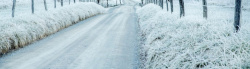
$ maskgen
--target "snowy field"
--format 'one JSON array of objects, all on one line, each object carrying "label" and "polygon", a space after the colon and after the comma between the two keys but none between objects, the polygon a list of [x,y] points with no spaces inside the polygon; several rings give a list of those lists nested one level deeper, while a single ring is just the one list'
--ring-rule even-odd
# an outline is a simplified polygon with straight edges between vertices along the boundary
[{"label": "snowy field", "polygon": [[[139,19],[140,31],[141,29],[142,43],[141,57],[143,64],[143,69],[166,69],[164,68],[173,69],[195,69],[199,68],[206,69],[231,69],[238,68],[236,69],[246,68],[250,68],[250,12],[248,8],[243,8],[242,15],[242,21],[241,30],[237,33],[234,32],[233,19],[234,21],[234,8],[226,6],[235,5],[229,2],[220,5],[216,4],[212,4],[216,0],[208,0],[208,19],[203,19],[202,12],[202,7],[201,2],[191,1],[185,0],[185,10],[186,16],[182,18],[179,17],[179,5],[178,1],[174,1],[174,11],[171,15],[171,12],[166,10],[167,9],[162,10],[159,6],[152,4],[148,4],[141,8],[138,8],[137,12]],[[244,0],[243,6],[246,7],[249,5],[249,1],[245,4],[247,0]],[[224,0],[219,2],[225,2]]]},{"label": "snowy field", "polygon": [[[43,3],[38,3],[35,8],[35,14],[31,15],[31,10],[27,10],[31,8],[27,1],[31,1],[29,0],[25,0],[17,2],[16,16],[13,18],[9,15],[11,15],[10,8],[8,5],[10,4],[9,1],[5,0],[1,0],[1,2],[6,1],[6,3],[5,7],[0,9],[1,10],[0,15],[1,19],[0,20],[0,53],[5,53],[9,51],[11,49],[16,49],[32,42],[38,40],[56,32],[60,30],[76,23],[79,21],[98,14],[104,13],[107,10],[101,6],[96,4],[97,3],[88,3],[78,2],[75,4],[68,5],[64,5],[64,7],[59,6],[58,5],[56,9],[54,9],[53,2],[48,1],[48,11],[45,11],[44,8]],[[27,2],[22,2],[25,1]]]}]

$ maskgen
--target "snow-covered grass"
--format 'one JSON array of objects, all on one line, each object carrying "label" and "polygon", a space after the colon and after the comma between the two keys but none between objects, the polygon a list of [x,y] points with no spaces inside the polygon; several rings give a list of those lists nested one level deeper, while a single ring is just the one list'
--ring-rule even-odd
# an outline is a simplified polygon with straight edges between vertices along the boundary
[{"label": "snow-covered grass", "polygon": [[27,44],[45,37],[56,32],[60,30],[76,23],[79,21],[95,15],[100,14],[106,11],[103,7],[94,3],[79,3],[78,1],[78,3],[62,7],[57,7],[59,8],[47,11],[39,11],[32,15],[33,14],[26,14],[26,13],[15,16],[15,18],[8,18],[10,17],[2,18],[0,20],[0,54],[6,53],[7,52],[12,49],[16,49],[24,46]]},{"label": "snow-covered grass", "polygon": [[179,7],[177,2],[174,8],[174,13],[167,12],[166,9],[162,10],[159,6],[152,4],[145,5],[144,7],[138,9],[137,12],[139,19],[140,31],[141,29],[142,43],[141,57],[143,64],[143,69],[194,69],[199,68],[208,69],[231,69],[238,68],[236,69],[246,68],[250,68],[250,30],[250,26],[249,11],[243,11],[242,15],[242,23],[241,30],[237,33],[234,32],[233,21],[233,12],[234,12],[232,8],[225,8],[220,6],[216,7],[208,7],[209,15],[207,20],[202,18],[202,5],[193,5],[186,3],[185,6],[186,16],[182,18],[179,17]]}]

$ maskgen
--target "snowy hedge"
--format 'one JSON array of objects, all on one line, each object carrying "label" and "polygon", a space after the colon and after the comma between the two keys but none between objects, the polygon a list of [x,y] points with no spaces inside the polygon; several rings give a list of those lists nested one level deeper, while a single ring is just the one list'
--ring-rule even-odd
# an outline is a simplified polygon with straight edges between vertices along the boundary
[{"label": "snowy hedge", "polygon": [[[231,69],[238,68],[236,69],[245,68],[250,68],[250,31],[249,29],[250,25],[250,21],[244,21],[240,32],[234,33],[233,21],[224,19],[218,20],[220,19],[214,20],[207,20],[188,14],[183,18],[179,18],[179,14],[171,13],[161,9],[160,7],[153,4],[149,4],[137,10],[138,15],[140,20],[139,21],[142,39],[142,48],[141,52],[143,64],[143,69],[167,69],[165,68],[174,69],[192,69],[201,68],[208,69],[206,68],[215,69]],[[193,12],[193,13],[197,15],[197,12]],[[188,9],[191,10],[193,9]]]},{"label": "snowy hedge", "polygon": [[6,53],[7,52],[12,49],[16,49],[32,42],[38,40],[56,32],[60,30],[78,22],[79,21],[95,15],[103,13],[106,10],[102,7],[94,3],[79,3],[75,4],[47,11],[46,13],[45,11],[39,12],[35,13],[37,14],[31,15],[23,15],[17,16],[14,18],[1,18],[0,21],[0,54]]}]

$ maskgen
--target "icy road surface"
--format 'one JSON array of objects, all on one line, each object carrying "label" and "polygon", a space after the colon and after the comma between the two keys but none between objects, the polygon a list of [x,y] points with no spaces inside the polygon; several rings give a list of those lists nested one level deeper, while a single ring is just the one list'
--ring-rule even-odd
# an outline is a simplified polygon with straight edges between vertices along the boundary
[{"label": "icy road surface", "polygon": [[137,45],[138,47],[137,34],[137,18],[135,14],[135,9],[133,5],[125,5],[118,7],[109,9],[107,13],[90,18],[63,30],[48,37],[16,51],[11,52],[5,55],[0,58],[0,69],[136,69],[138,66]]}]

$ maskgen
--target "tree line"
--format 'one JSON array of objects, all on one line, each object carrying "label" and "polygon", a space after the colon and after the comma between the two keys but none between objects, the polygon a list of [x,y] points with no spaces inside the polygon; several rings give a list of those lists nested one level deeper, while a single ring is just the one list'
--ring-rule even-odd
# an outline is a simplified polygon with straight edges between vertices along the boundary
[{"label": "tree line", "polygon": [[[16,1],[17,0],[13,0],[12,11],[12,17],[15,17]],[[57,2],[60,2],[62,8],[64,5],[64,0],[54,0],[54,8],[57,8]],[[79,0],[79,2],[97,2],[95,3],[100,4],[100,0]],[[34,14],[35,12],[35,11],[34,8],[35,10],[34,4],[35,6],[34,0],[31,0],[31,13]],[[48,11],[47,4],[46,0],[43,0],[45,10]],[[107,7],[109,7],[108,2],[110,1],[108,0],[107,1]],[[68,3],[71,4],[71,0],[68,0]],[[76,3],[76,0],[73,0],[74,3]],[[117,0],[116,1],[116,6],[117,4]],[[120,0],[120,4],[121,4],[121,0]]]},{"label": "tree line", "polygon": [[[241,15],[241,10],[242,0],[235,0],[235,9],[234,20],[234,24],[235,30],[237,33],[240,29]],[[141,0],[141,4],[143,5],[151,3],[158,5],[163,9],[164,8],[163,5],[163,0]],[[203,14],[203,18],[207,19],[208,17],[208,15],[207,10],[208,12],[207,5],[207,0],[202,0]],[[180,10],[180,18],[185,16],[185,9],[184,9],[185,7],[184,2],[183,0],[179,0]],[[174,8],[173,7],[173,0],[165,0],[166,4],[166,8],[168,12],[169,11],[169,7],[168,4],[170,4],[171,12],[172,13]]]},{"label": "tree line", "polygon": [[[12,11],[12,17],[15,17],[15,10],[16,4],[16,0],[13,0]],[[62,7],[63,7],[64,0],[54,0],[54,8],[58,7],[57,6],[57,4],[56,6],[57,2],[60,2]],[[34,0],[31,0],[31,11],[33,15],[35,11],[33,10],[35,9],[34,4],[35,6]],[[43,0],[45,10],[48,11],[47,4],[46,0]],[[76,0],[73,0],[74,3],[76,3]],[[69,0],[69,5],[71,2],[71,0]],[[79,0],[79,1],[80,1],[81,0]]]}]

